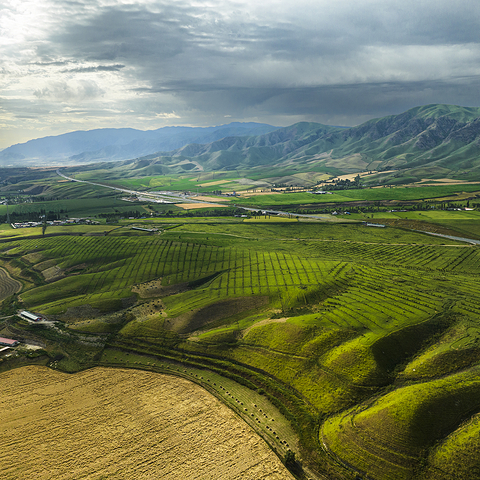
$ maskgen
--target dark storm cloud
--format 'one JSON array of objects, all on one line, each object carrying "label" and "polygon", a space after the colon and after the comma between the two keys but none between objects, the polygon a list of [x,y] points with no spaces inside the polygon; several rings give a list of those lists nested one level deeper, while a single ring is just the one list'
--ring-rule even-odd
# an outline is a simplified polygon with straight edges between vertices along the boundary
[{"label": "dark storm cloud", "polygon": [[234,88],[205,86],[186,87],[176,86],[176,92],[180,94],[187,104],[199,111],[208,112],[218,118],[227,110],[234,118],[264,118],[269,116],[273,118],[299,118],[303,116],[305,120],[318,121],[322,123],[352,125],[358,124],[370,118],[400,113],[409,108],[423,104],[438,103],[440,97],[444,103],[458,104],[466,106],[480,104],[479,78],[470,78],[458,83],[440,81],[394,82],[370,83],[345,85],[278,88]]},{"label": "dark storm cloud", "polygon": [[160,13],[153,13],[144,8],[134,8],[130,6],[128,8],[110,7],[100,11],[86,23],[69,25],[65,31],[56,35],[51,38],[52,43],[62,46],[63,51],[68,50],[75,58],[94,61],[111,60],[124,57],[133,63],[142,63],[146,61],[158,61],[173,56],[181,51],[185,42],[185,36],[182,32],[182,19],[178,19],[179,12],[172,13],[173,7],[167,7]]},{"label": "dark storm cloud", "polygon": [[[451,103],[479,106],[480,50],[480,2],[471,0],[403,0],[339,0],[257,1],[249,0],[175,0],[141,0],[129,4],[115,0],[24,0],[32,4],[31,28],[22,30],[40,32],[17,39],[18,29],[12,27],[11,42],[6,41],[1,69],[7,79],[6,95],[29,97],[30,104],[36,100],[55,114],[62,115],[66,108],[85,111],[92,128],[96,128],[95,119],[114,118],[125,126],[137,117],[136,128],[153,128],[168,123],[200,125],[221,123],[226,116],[235,120],[256,120],[285,125],[303,119],[352,125],[371,117],[400,112],[415,105],[430,103]],[[44,28],[38,22],[36,8],[50,21]]]},{"label": "dark storm cloud", "polygon": [[[371,52],[366,59],[365,48],[385,48],[417,45],[421,47],[438,45],[477,44],[480,35],[478,27],[479,7],[476,3],[465,2],[472,8],[467,12],[457,5],[428,2],[421,4],[392,2],[374,3],[367,9],[364,4],[344,2],[324,13],[318,7],[312,13],[317,17],[313,23],[308,11],[303,14],[305,25],[298,25],[298,19],[279,18],[265,19],[261,22],[244,15],[225,16],[184,2],[167,3],[157,2],[153,11],[150,5],[109,6],[98,11],[96,15],[81,23],[70,25],[63,32],[52,37],[52,41],[77,59],[92,61],[119,60],[135,69],[138,77],[149,83],[151,94],[170,92],[188,102],[215,110],[248,107],[253,103],[265,104],[266,98],[292,99],[297,105],[281,101],[285,111],[298,111],[300,106],[309,110],[346,104],[369,110],[378,103],[370,85],[374,74],[368,60],[375,62],[375,51]],[[415,82],[418,72],[407,72],[400,64],[397,76],[405,77],[402,90],[405,94],[420,84]],[[365,102],[347,100],[337,94],[363,91]],[[396,103],[396,89],[381,87],[382,97],[392,94],[392,103]],[[315,63],[306,80],[301,73],[312,59]],[[96,67],[84,67],[76,71],[94,71]],[[412,50],[399,56],[421,54]],[[442,83],[437,100],[445,90]],[[332,72],[322,71],[322,61],[326,62],[325,69]],[[315,68],[320,71],[316,82]],[[343,83],[352,86],[336,88]],[[298,88],[302,83],[311,88]],[[389,81],[388,76],[377,81]],[[287,70],[288,75],[278,76]],[[359,79],[354,86],[355,76]]]}]

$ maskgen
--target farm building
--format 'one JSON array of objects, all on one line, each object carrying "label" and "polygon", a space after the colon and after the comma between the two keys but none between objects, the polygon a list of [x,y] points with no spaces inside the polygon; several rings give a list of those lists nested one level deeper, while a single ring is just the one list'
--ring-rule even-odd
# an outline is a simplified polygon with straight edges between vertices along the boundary
[{"label": "farm building", "polygon": [[28,320],[36,322],[42,320],[42,317],[35,314],[33,314],[27,311],[21,311],[20,314],[20,316]]},{"label": "farm building", "polygon": [[0,337],[0,345],[3,345],[8,347],[12,347],[18,345],[20,342],[16,340]]}]

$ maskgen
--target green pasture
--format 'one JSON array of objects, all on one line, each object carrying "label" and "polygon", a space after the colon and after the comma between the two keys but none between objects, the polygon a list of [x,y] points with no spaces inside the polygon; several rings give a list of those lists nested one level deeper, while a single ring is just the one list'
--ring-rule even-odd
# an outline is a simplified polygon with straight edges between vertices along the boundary
[{"label": "green pasture", "polygon": [[461,184],[459,185],[420,186],[410,187],[390,187],[344,190],[340,191],[343,196],[357,200],[380,201],[390,200],[405,201],[419,200],[436,199],[444,197],[448,197],[465,192],[471,193],[473,197],[480,192],[480,185],[475,185]]},{"label": "green pasture", "polygon": [[386,211],[370,212],[363,214],[351,214],[351,218],[363,218],[364,215],[368,218],[379,219],[383,218],[390,219],[403,219],[423,221],[442,225],[450,223],[465,222],[474,222],[480,220],[480,212],[475,210],[469,211],[462,210],[460,211],[452,211],[435,209],[418,211],[412,210],[403,212],[397,211]]},{"label": "green pasture", "polygon": [[271,206],[324,203],[345,203],[357,201],[368,201],[372,202],[393,200],[398,201],[416,201],[449,197],[466,192],[474,196],[480,192],[480,187],[477,185],[443,185],[439,186],[399,187],[369,188],[333,191],[332,194],[316,195],[306,192],[295,193],[293,192],[286,192],[278,194],[252,196],[247,198],[236,198],[235,203],[239,205],[246,205],[256,207],[264,207]]},{"label": "green pasture", "polygon": [[[144,176],[136,178],[131,178],[115,176],[115,177],[110,176],[108,172],[95,171],[95,173],[85,172],[76,174],[74,178],[95,182],[99,181],[99,177],[103,183],[123,188],[141,191],[177,191],[205,193],[212,192],[218,190],[229,192],[234,190],[238,192],[255,188],[255,180],[238,175],[232,176],[231,172],[199,172],[195,175],[166,175]],[[213,182],[220,182],[213,185],[207,185]],[[225,201],[230,200],[226,197]]]},{"label": "green pasture", "polygon": [[[5,248],[9,256],[27,257],[33,251],[41,251],[37,264],[51,260],[65,273],[55,283],[37,287],[21,295],[30,306],[41,307],[63,298],[66,309],[70,296],[75,305],[81,295],[86,301],[108,295],[118,298],[118,291],[126,292],[134,284],[161,277],[164,287],[199,280],[198,286],[165,300],[173,316],[205,305],[206,297],[209,303],[231,297],[267,296],[284,310],[300,305],[309,305],[310,297],[321,296],[332,290],[343,296],[344,285],[349,284],[348,297],[341,297],[340,305],[348,304],[350,311],[367,308],[369,296],[389,284],[390,298],[393,302],[396,290],[404,292],[403,308],[389,307],[378,313],[373,307],[370,313],[359,315],[369,317],[369,328],[375,328],[376,318],[390,318],[393,325],[400,313],[404,324],[407,318],[423,318],[419,310],[411,307],[408,291],[415,284],[416,305],[423,296],[429,297],[428,304],[435,306],[438,293],[429,294],[430,279],[424,280],[425,286],[417,279],[413,282],[407,269],[400,283],[393,281],[395,270],[388,271],[385,266],[420,269],[426,273],[438,270],[453,272],[476,271],[479,263],[478,249],[469,246],[453,247],[439,245],[442,239],[391,228],[382,230],[380,238],[372,229],[354,225],[292,224],[261,224],[231,222],[217,225],[201,224],[184,224],[158,235],[120,237],[112,234],[103,237],[105,226],[75,226],[47,228],[47,232],[58,236],[7,241]],[[326,297],[324,320],[334,325],[345,315]],[[101,237],[60,235],[71,233],[100,233]],[[432,307],[426,307],[424,313],[429,316]],[[42,266],[31,266],[41,272]],[[356,281],[345,281],[345,275]],[[444,283],[435,289],[446,287]],[[338,259],[349,263],[338,263]]]},{"label": "green pasture", "polygon": [[477,454],[480,444],[480,419],[478,414],[470,418],[448,436],[434,448],[429,457],[429,466],[425,474],[425,478],[429,480],[448,480],[452,478],[477,478],[480,474],[480,469],[479,458]]},{"label": "green pasture", "polygon": [[[217,224],[213,222],[201,221],[185,221],[178,219],[176,228],[166,231],[164,238],[176,238],[193,234],[199,238],[210,239],[212,234],[226,237],[231,236],[230,242],[242,241],[237,239],[257,240],[259,247],[266,241],[274,240],[287,241],[297,241],[300,245],[294,246],[295,250],[301,249],[305,242],[344,242],[382,244],[391,244],[394,251],[397,244],[423,244],[440,245],[445,243],[445,239],[437,238],[417,232],[395,228],[381,228],[367,227],[361,224],[347,223],[333,224],[329,222],[308,222],[284,221],[281,216],[279,221],[274,221],[272,216],[270,221],[265,223],[252,220],[245,222],[236,221],[244,219],[234,219]],[[450,241],[451,245],[459,242]]]},{"label": "green pasture", "polygon": [[[114,196],[110,195],[97,198],[68,199],[58,200],[53,200],[15,205],[9,205],[8,210],[10,214],[14,213],[23,214],[41,213],[43,211],[57,213],[61,218],[70,217],[69,218],[95,216],[101,214],[116,214],[121,215],[125,212],[137,210],[146,214],[148,213],[143,204],[124,201]],[[0,215],[7,215],[7,206],[0,205]],[[37,221],[41,218],[39,214]]]},{"label": "green pasture", "polygon": [[256,208],[271,207],[279,207],[283,205],[289,205],[334,203],[342,203],[354,201],[358,199],[343,195],[343,190],[341,193],[335,192],[329,195],[315,195],[308,192],[298,192],[300,193],[288,192],[276,193],[245,197],[235,198],[235,204]]}]

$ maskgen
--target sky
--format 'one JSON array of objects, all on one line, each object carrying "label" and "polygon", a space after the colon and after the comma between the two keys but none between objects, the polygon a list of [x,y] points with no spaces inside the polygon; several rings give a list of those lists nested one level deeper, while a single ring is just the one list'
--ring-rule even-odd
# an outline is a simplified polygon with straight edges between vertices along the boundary
[{"label": "sky", "polygon": [[355,126],[369,119],[402,112],[415,106],[433,103],[480,106],[480,2],[473,0],[206,0],[1,0],[0,5],[0,149],[35,138],[78,130],[127,127],[148,130],[170,125],[208,126],[240,121],[253,121],[285,126],[301,121],[313,121],[331,125]]}]

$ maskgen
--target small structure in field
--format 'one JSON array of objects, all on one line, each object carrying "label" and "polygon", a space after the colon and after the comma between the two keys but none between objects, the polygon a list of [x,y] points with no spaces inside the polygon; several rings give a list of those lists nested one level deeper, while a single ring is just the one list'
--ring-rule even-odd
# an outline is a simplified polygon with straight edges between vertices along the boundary
[{"label": "small structure in field", "polygon": [[151,233],[156,232],[156,229],[150,229],[138,227],[133,226],[135,227],[130,227],[133,229],[131,230],[136,230],[149,232]]},{"label": "small structure in field", "polygon": [[381,224],[371,223],[363,221],[362,224],[369,227],[375,227],[384,228],[387,226],[383,224]]},{"label": "small structure in field", "polygon": [[20,314],[21,317],[30,321],[37,322],[43,319],[42,318],[42,317],[38,315],[30,313],[31,312],[25,311],[21,311]]},{"label": "small structure in field", "polygon": [[19,344],[20,342],[16,340],[0,337],[0,345],[6,346],[9,347],[13,347]]}]

